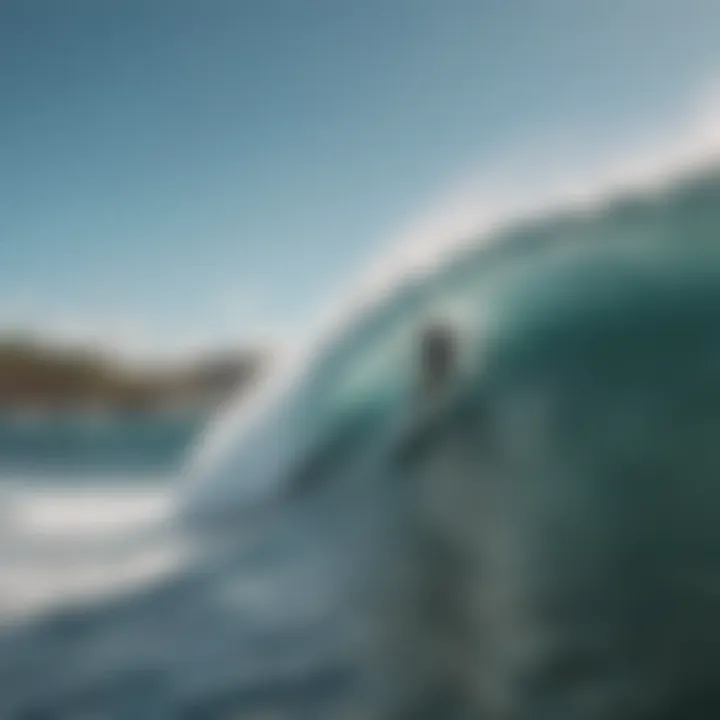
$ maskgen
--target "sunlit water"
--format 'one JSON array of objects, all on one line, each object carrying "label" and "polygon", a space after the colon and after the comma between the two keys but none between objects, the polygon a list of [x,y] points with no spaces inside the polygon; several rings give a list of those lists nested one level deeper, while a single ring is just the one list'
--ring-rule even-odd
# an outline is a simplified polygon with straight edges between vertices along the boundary
[{"label": "sunlit water", "polygon": [[173,495],[170,481],[162,476],[124,482],[116,477],[95,483],[73,484],[63,477],[44,478],[6,478],[0,482],[3,511],[0,552],[0,584],[3,589],[0,601],[0,616],[5,622],[49,612],[64,605],[110,594],[169,571],[180,562],[180,551],[176,544],[168,543],[149,552],[143,539],[147,531],[165,523],[173,508]]}]

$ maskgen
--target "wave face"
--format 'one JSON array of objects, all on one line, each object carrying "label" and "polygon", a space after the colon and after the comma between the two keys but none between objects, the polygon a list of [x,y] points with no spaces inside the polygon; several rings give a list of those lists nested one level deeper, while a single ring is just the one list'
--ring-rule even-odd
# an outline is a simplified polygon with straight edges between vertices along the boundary
[{"label": "wave face", "polygon": [[[720,630],[716,576],[720,547],[720,364],[720,174],[708,172],[652,193],[620,196],[588,212],[564,211],[518,222],[463,247],[451,262],[407,281],[320,346],[278,394],[261,399],[235,430],[221,426],[224,448],[201,470],[182,514],[146,539],[147,547],[182,535],[185,563],[170,576],[139,589],[5,631],[0,654],[0,717],[71,718],[87,712],[110,718],[223,718],[228,717],[357,718],[439,717],[590,718],[713,717],[719,708]],[[403,440],[417,421],[413,375],[416,331],[434,315],[449,316],[459,327],[464,350],[455,386],[421,441],[402,454]]]},{"label": "wave face", "polygon": [[[327,332],[321,332],[300,359],[247,406],[242,401],[214,422],[199,443],[192,466],[194,481],[188,494],[188,510],[208,504],[210,512],[241,507],[252,497],[284,481],[279,454],[294,456],[308,450],[334,419],[333,397],[345,398],[379,391],[390,406],[407,388],[408,368],[413,367],[414,334],[427,317],[446,316],[462,326],[466,344],[485,344],[496,291],[511,292],[547,264],[588,255],[587,263],[623,262],[622,253],[647,251],[644,257],[671,260],[676,255],[685,258],[700,251],[712,251],[720,218],[717,206],[720,171],[710,169],[648,192],[633,191],[595,200],[590,210],[569,206],[519,218],[489,233],[459,241],[441,262],[402,274],[393,288],[376,297],[370,295],[351,304],[351,312]],[[262,447],[271,434],[282,435],[273,452]],[[249,467],[246,481],[237,480],[240,467]]]}]

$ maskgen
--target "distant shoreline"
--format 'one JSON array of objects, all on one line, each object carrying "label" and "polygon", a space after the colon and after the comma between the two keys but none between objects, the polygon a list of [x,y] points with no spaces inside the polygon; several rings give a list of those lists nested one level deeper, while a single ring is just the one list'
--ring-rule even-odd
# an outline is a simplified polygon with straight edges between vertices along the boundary
[{"label": "distant shoreline", "polygon": [[148,369],[121,364],[97,348],[63,349],[33,337],[0,337],[0,415],[22,419],[69,416],[106,418],[133,415],[162,417],[207,416],[228,396],[242,393],[266,371],[269,360],[267,353],[252,349],[206,354],[198,360],[183,362],[168,362],[165,366]]}]

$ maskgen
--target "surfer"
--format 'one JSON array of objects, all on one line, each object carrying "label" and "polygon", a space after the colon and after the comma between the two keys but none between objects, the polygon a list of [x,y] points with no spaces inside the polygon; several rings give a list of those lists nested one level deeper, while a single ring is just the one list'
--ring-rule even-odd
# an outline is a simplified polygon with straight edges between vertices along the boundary
[{"label": "surfer", "polygon": [[449,396],[453,378],[456,373],[458,351],[456,333],[450,324],[440,321],[432,321],[422,328],[418,342],[417,362],[416,371],[419,375],[417,391],[412,400],[409,424],[402,433],[402,439],[399,445],[399,458],[403,462],[415,462],[423,453],[438,424],[444,402]]},{"label": "surfer", "polygon": [[421,392],[425,399],[433,399],[447,387],[456,365],[457,348],[455,334],[449,324],[436,321],[423,328],[420,340],[420,356]]}]

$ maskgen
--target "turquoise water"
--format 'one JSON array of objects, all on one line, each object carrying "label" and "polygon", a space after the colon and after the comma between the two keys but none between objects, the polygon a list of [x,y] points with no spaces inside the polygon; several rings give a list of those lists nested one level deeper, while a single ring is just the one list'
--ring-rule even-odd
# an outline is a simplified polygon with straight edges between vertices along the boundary
[{"label": "turquoise water", "polygon": [[21,472],[100,473],[105,471],[136,472],[162,471],[180,465],[187,450],[206,424],[207,418],[203,416],[168,418],[138,414],[113,415],[97,417],[78,414],[69,414],[59,417],[51,415],[23,416],[16,413],[0,412],[0,471],[13,468]]}]

